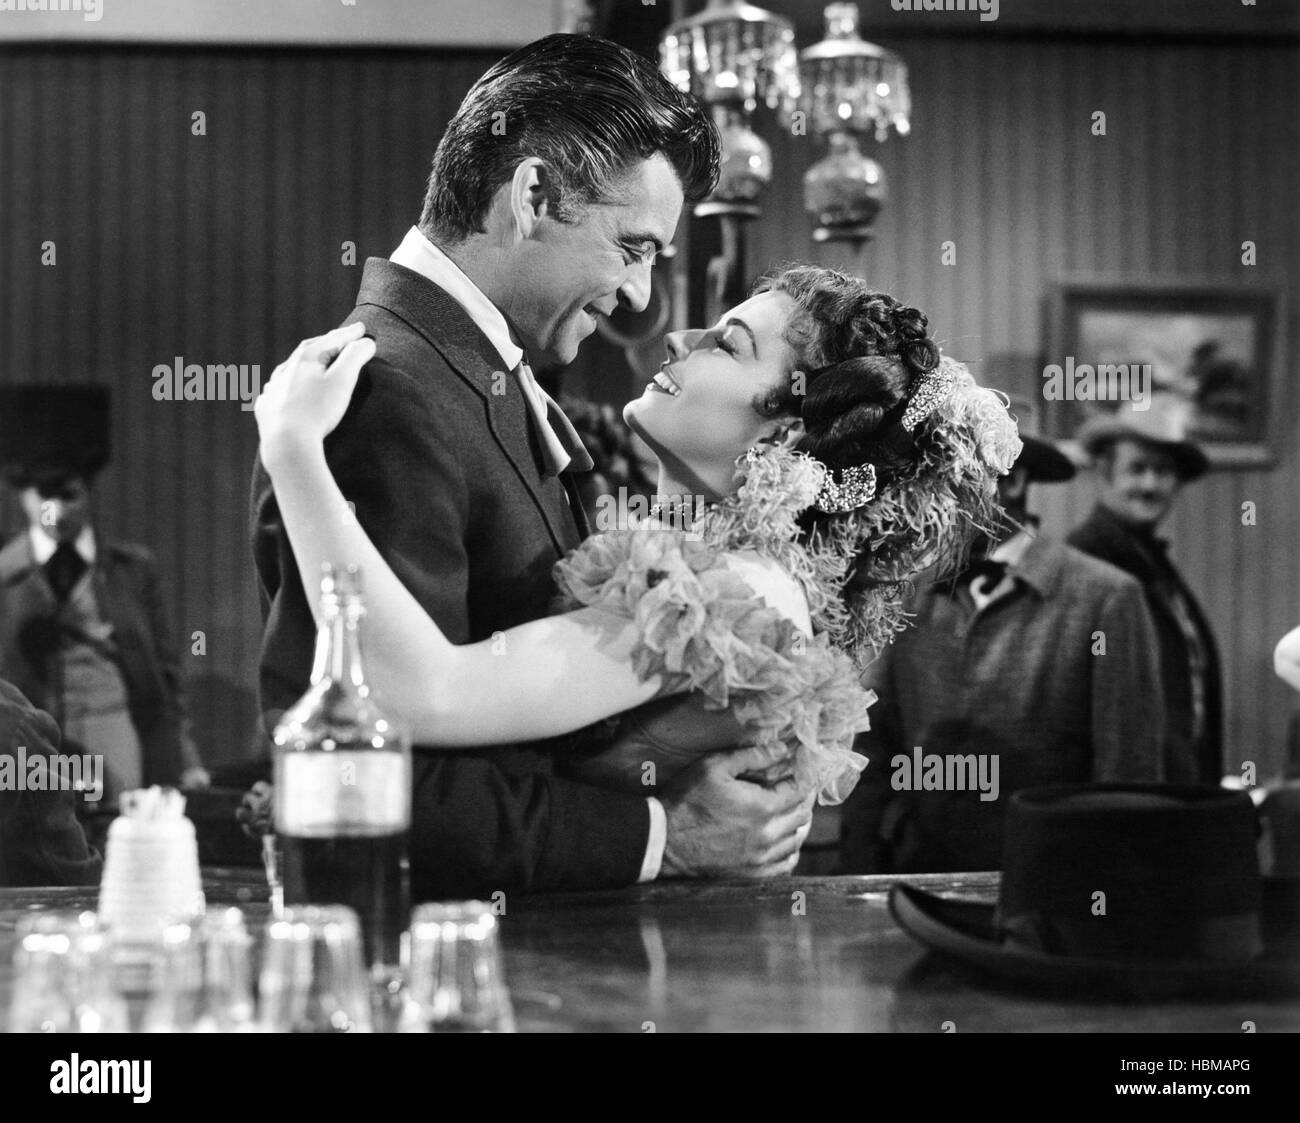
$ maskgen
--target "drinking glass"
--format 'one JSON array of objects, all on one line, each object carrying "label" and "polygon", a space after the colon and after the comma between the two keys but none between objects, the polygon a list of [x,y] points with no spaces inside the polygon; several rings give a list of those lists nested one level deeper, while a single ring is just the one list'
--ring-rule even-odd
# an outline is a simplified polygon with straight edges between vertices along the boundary
[{"label": "drinking glass", "polygon": [[359,923],[356,912],[347,906],[288,906],[267,925],[260,984],[264,1028],[274,1032],[370,1032],[371,1024],[369,977],[364,966]]},{"label": "drinking glass", "polygon": [[195,925],[185,920],[163,925],[152,947],[139,940],[132,941],[133,965],[148,963],[151,969],[142,979],[139,996],[144,1008],[140,1027],[143,1032],[178,1033],[193,1031],[198,1018],[203,986],[203,966],[201,942]]},{"label": "drinking glass", "polygon": [[246,929],[242,913],[235,907],[206,915],[200,923],[174,923],[165,928],[160,939],[157,981],[149,1000],[142,1028],[150,1032],[242,1032],[256,1029],[250,965],[252,941]]},{"label": "drinking glass", "polygon": [[404,1032],[514,1032],[513,1010],[504,981],[497,936],[497,922],[490,905],[480,901],[420,905],[414,912],[410,933],[410,961],[406,1004],[401,1027]]},{"label": "drinking glass", "polygon": [[124,1032],[128,1027],[126,1002],[114,987],[107,931],[93,912],[41,911],[22,916],[17,923],[14,962],[14,982],[9,1025],[10,1032]]}]

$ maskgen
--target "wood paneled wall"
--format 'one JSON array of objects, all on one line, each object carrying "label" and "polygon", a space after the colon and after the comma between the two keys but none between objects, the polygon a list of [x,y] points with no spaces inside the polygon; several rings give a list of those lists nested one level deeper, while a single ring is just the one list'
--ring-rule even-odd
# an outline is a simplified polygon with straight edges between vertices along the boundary
[{"label": "wood paneled wall", "polygon": [[[258,366],[263,381],[300,338],[333,327],[351,308],[366,256],[387,255],[419,213],[430,158],[447,121],[472,81],[501,53],[248,51],[62,47],[6,48],[0,59],[0,382],[97,381],[112,386],[115,458],[97,487],[98,519],[105,533],[150,546],[166,575],[176,630],[183,639],[197,735],[212,760],[243,754],[256,722],[254,697],[260,624],[247,534],[249,477],[256,446],[255,418],[234,402],[159,402],[152,397],[154,366],[175,362]],[[195,631],[205,633],[206,655],[190,654]],[[55,245],[56,265],[42,265],[42,242]],[[13,503],[3,511],[5,532],[17,529]],[[355,243],[355,266],[343,264],[345,241]],[[195,112],[204,113],[206,136],[192,132]]]},{"label": "wood paneled wall", "polygon": [[[178,634],[206,633],[207,655],[185,657],[201,741],[211,757],[238,756],[253,724],[258,616],[246,534],[248,472],[256,445],[253,418],[235,403],[154,402],[151,370],[171,361],[259,364],[263,379],[301,336],[332,326],[350,307],[365,256],[388,253],[418,211],[431,151],[465,89],[498,52],[251,51],[25,46],[0,52],[0,382],[103,380],[115,388],[116,458],[98,488],[105,532],[151,545],[167,574]],[[753,261],[803,259],[850,266],[928,311],[938,337],[987,381],[1017,392],[1037,392],[1043,294],[1052,278],[1072,272],[1282,283],[1300,254],[1295,195],[1300,149],[1296,47],[1270,43],[963,35],[890,38],[909,63],[915,108],[913,134],[877,150],[892,187],[874,242],[859,256],[812,246],[799,177],[820,151],[767,118],[759,128],[773,143],[777,174],[754,232]],[[1207,606],[1225,651],[1232,755],[1276,768],[1291,700],[1269,670],[1274,640],[1300,618],[1300,399],[1288,366],[1275,467],[1218,473],[1188,489],[1169,528],[1175,555]],[[1038,488],[1034,504],[1057,534],[1087,512],[1090,485]],[[1297,291],[1287,302],[1285,362],[1297,356]],[[1238,264],[1242,240],[1257,241],[1260,262],[1252,271]],[[1088,131],[1094,109],[1108,113],[1105,139]],[[1241,526],[1241,501],[1257,503],[1257,526]],[[940,265],[940,244],[956,243],[956,265]],[[57,265],[41,265],[42,242],[56,243]],[[358,266],[342,265],[343,242],[355,242]],[[206,114],[206,137],[191,134],[194,112]],[[0,514],[8,532],[17,526],[11,506]]]},{"label": "wood paneled wall", "polygon": [[[1099,38],[989,38],[973,34],[956,37],[895,36],[886,42],[908,61],[914,109],[912,134],[870,150],[886,171],[890,192],[872,243],[858,253],[813,246],[801,196],[801,175],[821,153],[812,138],[792,136],[769,117],[760,127],[773,146],[777,174],[754,230],[753,262],[802,259],[849,268],[926,311],[936,337],[983,381],[1042,401],[1043,297],[1053,279],[1069,274],[1206,279],[1287,288],[1275,464],[1266,470],[1221,470],[1185,489],[1166,528],[1174,558],[1211,615],[1226,667],[1227,743],[1230,761],[1253,760],[1264,774],[1280,766],[1293,697],[1271,672],[1271,652],[1281,634],[1300,623],[1300,400],[1295,367],[1300,339],[1300,286],[1293,284],[1300,240],[1295,184],[1300,180],[1300,50],[1293,44]],[[1062,534],[1085,516],[1093,501],[1094,483],[1085,476],[1070,484],[1039,486],[1030,497],[1048,533]],[[1257,242],[1258,265],[1242,266],[1242,241]],[[1093,111],[1106,112],[1107,136],[1091,134]],[[1242,526],[1242,502],[1256,503],[1257,525]],[[956,264],[941,264],[941,243],[956,243]]]}]

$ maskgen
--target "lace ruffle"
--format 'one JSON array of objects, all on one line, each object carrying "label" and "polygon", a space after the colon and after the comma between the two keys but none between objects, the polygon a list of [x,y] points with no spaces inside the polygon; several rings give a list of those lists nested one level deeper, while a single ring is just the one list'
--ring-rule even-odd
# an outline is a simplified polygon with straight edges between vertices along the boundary
[{"label": "lace ruffle", "polygon": [[[829,520],[808,542],[800,535],[798,517],[812,504],[825,478],[825,466],[803,454],[774,447],[739,459],[737,491],[709,509],[692,533],[651,520],[629,529],[592,536],[555,568],[561,610],[597,605],[636,621],[638,638],[631,658],[642,679],[662,674],[667,691],[697,691],[708,708],[730,708],[754,745],[793,751],[796,776],[826,804],[843,801],[866,762],[851,750],[855,735],[868,727],[866,710],[876,697],[861,687],[856,663],[867,663],[908,623],[903,603],[912,578],[933,565],[943,574],[960,566],[975,534],[995,528],[999,518],[996,479],[1010,468],[1022,446],[1003,398],[977,385],[965,367],[945,357],[955,388],[918,426],[915,461],[907,472],[886,481],[870,504]],[[810,638],[759,598],[723,561],[727,554],[753,550],[799,582],[807,599],[815,635]]]},{"label": "lace ruffle", "polygon": [[647,521],[634,528],[593,536],[555,567],[562,598],[561,610],[594,605],[635,620],[638,638],[632,653],[634,668],[643,679],[662,674],[666,692],[698,691],[707,709],[729,709],[744,729],[747,743],[772,750],[774,756],[792,753],[796,779],[805,790],[818,790],[821,803],[839,803],[850,793],[866,760],[851,750],[856,734],[868,728],[867,709],[876,696],[860,686],[853,662],[831,645],[827,636],[806,637],[793,623],[759,600],[746,582],[727,567],[717,545]]}]

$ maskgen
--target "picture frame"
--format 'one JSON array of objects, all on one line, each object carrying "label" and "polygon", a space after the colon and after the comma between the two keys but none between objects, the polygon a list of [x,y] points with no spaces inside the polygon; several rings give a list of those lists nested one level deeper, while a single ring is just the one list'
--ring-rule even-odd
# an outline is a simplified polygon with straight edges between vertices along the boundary
[{"label": "picture frame", "polygon": [[[1132,407],[1141,389],[1175,395],[1187,421],[1188,433],[1218,466],[1265,466],[1273,462],[1279,437],[1275,427],[1281,412],[1284,367],[1282,355],[1283,299],[1279,288],[1230,282],[1070,276],[1053,283],[1048,295],[1042,360],[1043,428],[1080,461],[1084,457],[1072,439],[1087,418],[1101,411]],[[1088,375],[1096,376],[1089,396]]]}]

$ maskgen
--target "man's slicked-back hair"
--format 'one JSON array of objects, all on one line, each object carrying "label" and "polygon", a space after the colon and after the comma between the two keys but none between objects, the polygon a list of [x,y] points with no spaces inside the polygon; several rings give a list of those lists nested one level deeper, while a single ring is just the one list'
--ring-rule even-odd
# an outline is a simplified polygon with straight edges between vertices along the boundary
[{"label": "man's slicked-back hair", "polygon": [[697,99],[672,87],[650,60],[613,42],[589,35],[553,34],[520,48],[493,65],[469,90],[436,149],[419,228],[433,240],[454,244],[483,229],[492,198],[522,160],[534,156],[546,164],[549,212],[560,221],[571,221],[580,207],[608,200],[624,175],[637,163],[661,152],[674,168],[687,201],[699,201],[713,189],[719,173],[720,139],[706,108]]}]

